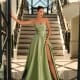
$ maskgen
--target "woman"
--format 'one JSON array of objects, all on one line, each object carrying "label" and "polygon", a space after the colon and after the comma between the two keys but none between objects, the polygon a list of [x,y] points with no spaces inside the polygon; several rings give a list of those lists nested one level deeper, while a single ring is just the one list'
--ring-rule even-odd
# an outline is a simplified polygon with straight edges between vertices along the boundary
[{"label": "woman", "polygon": [[[53,63],[51,54],[50,49],[51,49],[49,45],[50,30],[50,26],[48,18],[45,18],[43,17],[44,13],[44,8],[42,6],[38,6],[37,11],[37,17],[34,19],[32,19],[27,21],[23,21],[16,19],[13,15],[12,17],[16,22],[22,25],[32,24],[36,30],[36,32],[33,39],[29,49],[29,54],[27,62],[25,68],[23,75],[22,80],[59,80],[56,72],[54,63]],[[46,37],[46,28],[48,28],[48,34]]]}]

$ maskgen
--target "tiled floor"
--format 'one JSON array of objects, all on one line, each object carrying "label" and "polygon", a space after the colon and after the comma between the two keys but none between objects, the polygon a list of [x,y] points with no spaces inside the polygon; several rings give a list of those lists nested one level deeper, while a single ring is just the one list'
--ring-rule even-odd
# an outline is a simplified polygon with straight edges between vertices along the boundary
[{"label": "tiled floor", "polygon": [[[59,75],[60,76],[62,80],[78,80],[76,79],[77,75],[77,59],[70,59],[70,56],[68,55],[64,56],[54,56],[55,64],[56,62],[56,67],[58,71]],[[12,68],[12,74],[13,78],[16,78],[13,80],[20,80],[22,76],[24,69],[26,61],[26,56],[21,56],[20,58],[20,56],[16,59],[12,59],[12,66],[11,64]],[[2,69],[0,67],[0,76],[4,75],[3,74],[3,66]],[[1,76],[0,78],[1,80]],[[2,73],[1,74],[1,72],[2,72]]]},{"label": "tiled floor", "polygon": [[[76,79],[77,75],[77,59],[72,59],[72,61],[69,57],[69,54],[68,57],[62,56],[54,56],[55,61],[57,69],[59,74],[62,79],[63,80],[78,80]],[[20,80],[21,77],[23,73],[24,67],[26,62],[26,58],[24,57],[19,58],[21,57],[17,58],[19,59],[13,59],[12,62],[12,73],[14,78],[15,76],[16,78],[16,80]],[[18,77],[16,77],[16,76],[17,76]]]},{"label": "tiled floor", "polygon": [[76,80],[77,74],[77,60],[69,60],[71,61],[67,60],[69,61],[65,60],[66,61],[59,60],[61,61],[57,60],[59,61],[56,60],[56,65],[59,67],[57,67],[60,77],[64,80]]}]

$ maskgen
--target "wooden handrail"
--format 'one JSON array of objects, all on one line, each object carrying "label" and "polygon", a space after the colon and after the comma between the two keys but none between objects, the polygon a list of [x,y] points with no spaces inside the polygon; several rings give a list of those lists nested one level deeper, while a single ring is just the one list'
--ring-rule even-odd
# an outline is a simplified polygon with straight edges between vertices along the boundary
[{"label": "wooden handrail", "polygon": [[64,28],[65,31],[69,31],[68,30],[67,24],[65,18],[63,14],[63,9],[61,3],[61,1],[59,0],[57,0],[57,9],[59,17],[60,19],[61,17],[61,22],[60,20],[62,28]]},{"label": "wooden handrail", "polygon": [[[20,12],[20,11],[22,7],[23,0],[20,0],[19,5],[16,16],[18,19]],[[13,28],[12,32],[14,33],[14,31],[16,27],[16,23],[17,25],[16,21],[13,26]]]},{"label": "wooden handrail", "polygon": [[61,26],[63,38],[65,47],[68,51],[69,53],[69,47],[67,46],[71,45],[69,43],[70,38],[70,34],[69,27],[67,25],[64,14],[63,13],[63,8],[60,0],[57,0],[57,10],[59,18],[59,21]]},{"label": "wooden handrail", "polygon": [[[14,47],[16,47],[17,41],[18,40],[19,30],[20,29],[20,25],[18,23],[15,22],[13,27],[12,34],[13,34],[13,43],[14,43]],[[23,2],[24,0],[20,0],[19,7],[18,7],[17,14],[16,14],[17,18],[21,19],[23,13],[23,6],[24,4],[23,4],[24,2]],[[15,37],[17,37],[15,38]],[[19,27],[18,27],[19,26]],[[16,39],[16,40],[15,40]]]}]

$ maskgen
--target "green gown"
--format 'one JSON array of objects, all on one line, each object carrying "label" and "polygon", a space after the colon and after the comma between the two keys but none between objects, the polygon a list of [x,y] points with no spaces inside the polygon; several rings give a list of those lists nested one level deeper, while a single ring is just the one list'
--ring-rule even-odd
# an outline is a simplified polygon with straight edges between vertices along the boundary
[{"label": "green gown", "polygon": [[[47,56],[45,48],[46,33],[46,25],[43,23],[39,24],[35,24],[35,26],[34,26],[36,30],[35,34],[30,45],[29,51],[29,55],[27,60],[24,72],[22,78],[22,80],[54,80],[51,75],[51,73],[49,67]],[[51,48],[49,45],[50,49],[51,51]],[[59,80],[58,78],[57,80]]]}]

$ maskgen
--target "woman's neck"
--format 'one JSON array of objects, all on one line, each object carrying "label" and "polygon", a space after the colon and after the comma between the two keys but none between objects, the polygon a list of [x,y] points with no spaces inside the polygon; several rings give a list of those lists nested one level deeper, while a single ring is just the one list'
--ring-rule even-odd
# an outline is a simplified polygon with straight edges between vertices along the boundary
[{"label": "woman's neck", "polygon": [[37,16],[38,21],[39,20],[43,18],[44,17]]}]

